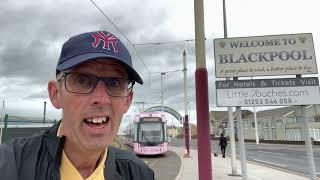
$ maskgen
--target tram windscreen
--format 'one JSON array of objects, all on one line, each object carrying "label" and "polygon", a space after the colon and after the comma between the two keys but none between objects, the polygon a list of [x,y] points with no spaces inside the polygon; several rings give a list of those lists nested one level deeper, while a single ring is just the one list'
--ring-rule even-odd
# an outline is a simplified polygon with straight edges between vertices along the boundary
[{"label": "tram windscreen", "polygon": [[138,131],[138,141],[143,144],[150,145],[156,145],[159,143],[163,142],[164,136],[163,127],[163,123],[159,122],[140,122],[140,126]]}]

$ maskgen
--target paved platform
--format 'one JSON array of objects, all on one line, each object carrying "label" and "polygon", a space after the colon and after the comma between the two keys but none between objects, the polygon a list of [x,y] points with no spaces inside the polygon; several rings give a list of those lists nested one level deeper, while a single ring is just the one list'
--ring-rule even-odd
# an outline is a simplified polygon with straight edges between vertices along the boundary
[{"label": "paved platform", "polygon": [[[291,172],[287,172],[283,170],[273,168],[260,165],[254,163],[248,162],[247,167],[248,180],[274,180],[278,179],[283,180],[306,180],[310,178],[296,174]],[[178,154],[181,159],[182,164],[178,175],[175,180],[198,180],[198,154],[197,150],[190,149],[190,158],[184,158],[184,148],[180,147],[171,146],[170,150]],[[212,169],[213,180],[221,180],[219,179],[228,180],[238,180],[242,179],[241,175],[241,165],[239,160],[236,161],[236,164],[238,176],[232,176],[231,173],[232,172],[231,167],[231,161],[230,157],[222,158],[220,153],[218,157],[216,157],[211,153],[212,165]]]}]

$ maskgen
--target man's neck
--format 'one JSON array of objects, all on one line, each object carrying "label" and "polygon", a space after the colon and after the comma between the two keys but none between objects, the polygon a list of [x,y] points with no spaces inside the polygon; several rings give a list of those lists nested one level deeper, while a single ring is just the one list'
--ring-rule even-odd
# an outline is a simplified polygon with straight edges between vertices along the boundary
[{"label": "man's neck", "polygon": [[84,151],[78,150],[81,148],[72,148],[71,145],[66,142],[64,146],[64,151],[68,158],[75,168],[76,168],[83,178],[88,178],[94,171],[98,165],[99,164],[99,160],[101,156],[104,152],[102,151]]}]

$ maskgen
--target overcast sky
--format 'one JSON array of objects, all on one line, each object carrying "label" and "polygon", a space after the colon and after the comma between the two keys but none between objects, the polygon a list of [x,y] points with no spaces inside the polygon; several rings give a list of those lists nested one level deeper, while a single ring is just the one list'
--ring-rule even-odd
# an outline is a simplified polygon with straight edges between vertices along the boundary
[{"label": "overcast sky", "polygon": [[[196,123],[195,104],[195,83],[194,79],[195,65],[195,56],[194,41],[156,45],[132,46],[120,33],[125,35],[133,44],[156,42],[170,42],[194,39],[194,12],[192,0],[107,0],[95,0],[96,3],[107,16],[117,25],[121,33],[100,13],[90,0],[43,0],[39,1],[29,0],[17,1],[1,0],[0,7],[0,101],[5,100],[6,112],[10,114],[42,117],[43,109],[43,102],[47,101],[47,114],[50,119],[60,119],[60,111],[54,109],[48,99],[47,90],[47,81],[54,78],[55,72],[55,66],[59,56],[61,45],[71,36],[88,31],[101,30],[106,30],[115,34],[126,44],[132,55],[134,67],[142,76],[145,83],[143,86],[137,85],[133,88],[135,92],[134,102],[145,102],[144,109],[161,103],[160,72],[175,71],[167,73],[164,77],[164,104],[173,108],[184,116],[183,87],[183,72],[178,70],[182,70],[182,53],[185,48],[187,55],[188,91],[190,102],[190,121]],[[312,33],[317,57],[319,56],[320,34],[320,25],[317,21],[320,16],[318,0],[226,0],[227,7],[228,37],[257,36],[279,34],[304,33]],[[214,78],[213,38],[223,38],[222,0],[204,0],[206,48],[206,61],[209,78],[209,110],[217,109],[215,103]],[[134,103],[127,116],[129,117],[139,110],[138,106]],[[144,108],[140,104],[140,109]]]}]

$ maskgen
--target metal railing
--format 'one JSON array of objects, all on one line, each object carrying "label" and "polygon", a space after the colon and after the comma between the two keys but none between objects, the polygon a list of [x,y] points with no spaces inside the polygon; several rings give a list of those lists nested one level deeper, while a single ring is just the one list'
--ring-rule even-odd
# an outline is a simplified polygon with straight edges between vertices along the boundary
[{"label": "metal railing", "polygon": [[33,118],[27,118],[14,116],[10,116],[10,118],[8,114],[5,114],[2,123],[0,120],[0,130],[1,128],[0,135],[0,144],[3,143],[7,142],[9,139],[19,137],[28,136],[35,133],[40,131],[41,130],[51,127],[56,121],[52,121],[52,120],[48,121],[47,120],[45,124],[41,119]]}]

